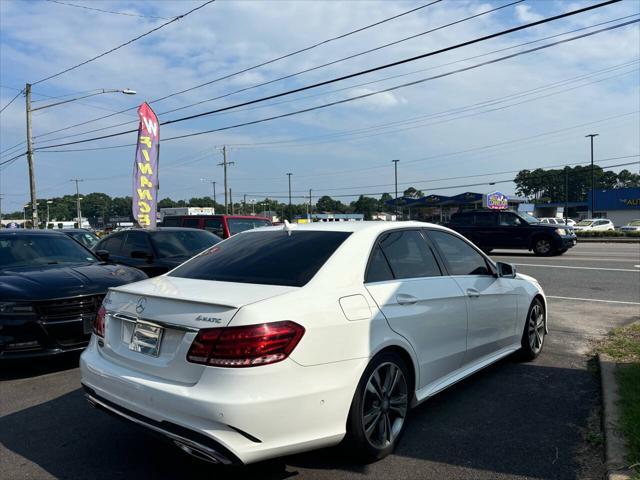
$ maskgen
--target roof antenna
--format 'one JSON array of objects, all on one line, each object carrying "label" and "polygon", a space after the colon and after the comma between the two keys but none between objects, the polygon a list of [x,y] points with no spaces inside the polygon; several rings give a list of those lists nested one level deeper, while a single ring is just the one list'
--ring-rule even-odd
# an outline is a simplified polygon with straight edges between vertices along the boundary
[{"label": "roof antenna", "polygon": [[289,222],[289,221],[285,219],[284,221],[284,225],[283,230],[288,233],[288,236],[290,236],[293,229],[293,227]]}]

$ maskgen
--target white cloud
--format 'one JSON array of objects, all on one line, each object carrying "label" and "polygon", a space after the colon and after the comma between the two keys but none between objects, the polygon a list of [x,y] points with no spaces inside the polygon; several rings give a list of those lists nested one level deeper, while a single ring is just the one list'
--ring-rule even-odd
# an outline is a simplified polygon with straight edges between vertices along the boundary
[{"label": "white cloud", "polygon": [[525,22],[533,22],[538,21],[544,18],[544,16],[537,13],[533,12],[530,5],[524,5],[520,4],[515,7],[516,12],[516,16],[520,21]]}]

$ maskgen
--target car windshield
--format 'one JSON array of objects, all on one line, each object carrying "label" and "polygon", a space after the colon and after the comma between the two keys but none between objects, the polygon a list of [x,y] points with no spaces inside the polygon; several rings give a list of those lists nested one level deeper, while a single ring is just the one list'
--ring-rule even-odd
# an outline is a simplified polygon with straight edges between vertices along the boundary
[{"label": "car windshield", "polygon": [[248,230],[250,230],[261,227],[270,226],[273,224],[268,220],[264,219],[256,219],[234,218],[230,218],[227,220],[230,233],[232,235]]},{"label": "car windshield", "polygon": [[155,232],[152,237],[160,258],[181,257],[190,257],[221,241],[219,237],[207,231],[206,230],[171,230]]},{"label": "car windshield", "polygon": [[0,237],[0,269],[27,267],[36,267],[50,265],[73,265],[95,263],[99,260],[75,241],[65,235],[16,235]]},{"label": "car windshield", "polygon": [[349,232],[320,231],[287,231],[279,230],[241,234],[228,239],[174,270],[169,276],[217,281],[292,286],[303,286],[311,279],[328,259],[350,234]]},{"label": "car windshield", "polygon": [[593,224],[593,220],[583,220],[579,222],[576,224],[579,226],[590,226]]},{"label": "car windshield", "polygon": [[519,212],[516,214],[526,222],[530,224],[533,223],[540,223],[540,221],[535,217],[525,212]]},{"label": "car windshield", "polygon": [[635,220],[631,221],[628,225],[631,226],[640,226],[640,220]]}]

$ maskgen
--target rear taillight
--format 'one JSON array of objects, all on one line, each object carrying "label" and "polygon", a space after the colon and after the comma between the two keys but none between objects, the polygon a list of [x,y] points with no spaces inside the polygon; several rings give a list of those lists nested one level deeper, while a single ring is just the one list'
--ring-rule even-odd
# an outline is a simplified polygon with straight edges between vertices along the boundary
[{"label": "rear taillight", "polygon": [[106,311],[104,307],[100,306],[95,319],[94,324],[93,333],[97,336],[104,338],[105,332],[105,321]]},{"label": "rear taillight", "polygon": [[291,321],[283,321],[264,324],[234,327],[203,329],[199,331],[191,346],[187,355],[187,360],[191,362],[213,366],[237,368],[264,365],[278,362],[286,359],[299,342],[305,331],[303,327]]}]

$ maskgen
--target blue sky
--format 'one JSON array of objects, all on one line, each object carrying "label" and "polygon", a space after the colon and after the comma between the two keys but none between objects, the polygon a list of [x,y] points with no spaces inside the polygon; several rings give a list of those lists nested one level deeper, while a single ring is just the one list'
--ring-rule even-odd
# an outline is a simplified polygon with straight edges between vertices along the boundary
[{"label": "blue sky", "polygon": [[[458,179],[454,177],[586,161],[589,153],[585,134],[597,132],[596,159],[639,155],[639,87],[640,29],[636,24],[498,63],[345,104],[269,122],[161,144],[159,196],[177,199],[210,194],[211,185],[200,181],[202,177],[218,181],[218,201],[222,193],[221,144],[230,145],[230,184],[235,199],[287,196],[287,172],[291,172],[296,196],[313,188],[314,196],[393,191],[393,159],[398,157],[400,189],[413,184],[426,192],[445,194],[496,189],[490,186],[454,187],[484,181],[486,177]],[[33,87],[35,100],[104,88],[132,88],[138,95],[107,94],[33,113],[35,147],[55,143],[53,139],[126,122],[134,123],[96,133],[103,134],[136,127],[135,110],[55,134],[46,133],[108,114],[217,78],[427,3],[420,2],[219,1],[131,45],[66,74]],[[162,112],[228,93],[388,43],[510,2],[444,1],[373,28],[255,70],[151,105],[163,120],[219,108],[416,55],[596,2],[527,1],[449,28],[279,82],[172,113]],[[22,1],[0,1],[0,105],[4,105],[24,86],[113,47],[166,21],[161,19],[103,13],[42,0]],[[457,69],[548,42],[520,47],[470,60],[464,59],[640,12],[640,1],[628,1],[419,61],[254,106],[160,128],[162,138],[222,127],[332,102]],[[37,186],[40,198],[75,193],[70,178],[84,178],[82,192],[102,191],[117,196],[130,194],[134,147],[60,153],[36,152]],[[77,0],[69,3],[131,14],[174,17],[202,3],[166,0],[161,2]],[[29,198],[26,160],[21,159],[0,171],[3,212],[19,210]],[[0,115],[0,151],[25,139],[24,99],[20,97]],[[88,148],[134,143],[135,134],[74,146]],[[512,183],[497,186],[508,194],[514,191]],[[72,141],[97,135],[90,133],[59,141]],[[19,146],[1,158],[25,150]],[[638,157],[602,163],[638,161]],[[491,179],[509,179],[509,173]]]}]

